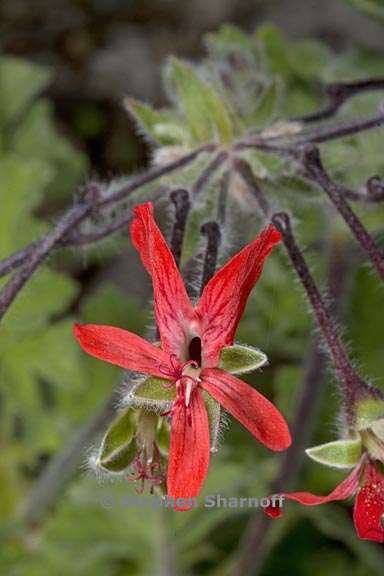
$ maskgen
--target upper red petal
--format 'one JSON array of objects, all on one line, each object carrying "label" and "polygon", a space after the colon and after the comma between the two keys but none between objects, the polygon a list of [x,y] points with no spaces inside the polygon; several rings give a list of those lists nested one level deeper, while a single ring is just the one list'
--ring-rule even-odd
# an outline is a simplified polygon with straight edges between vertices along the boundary
[{"label": "upper red petal", "polygon": [[208,417],[205,405],[200,391],[196,390],[191,397],[189,408],[182,404],[176,408],[172,417],[170,446],[167,479],[167,488],[168,496],[174,499],[176,503],[176,509],[184,509],[177,505],[177,499],[181,498],[185,499],[197,497],[208,471],[210,455],[210,443]]},{"label": "upper red petal", "polygon": [[169,366],[169,355],[157,347],[135,334],[125,330],[116,327],[104,325],[84,324],[85,325],[75,324],[73,330],[76,338],[84,350],[89,354],[97,358],[124,368],[157,376],[164,377],[165,369],[172,370]]},{"label": "upper red petal", "polygon": [[258,238],[248,245],[231,259],[224,267],[220,269],[208,283],[204,290],[196,311],[201,320],[203,327],[203,350],[205,365],[214,366],[217,360],[221,347],[232,344],[235,332],[250,293],[261,273],[264,262],[275,244],[280,241],[281,235],[273,225],[270,225],[262,231]]},{"label": "upper red petal", "polygon": [[[348,498],[355,494],[358,488],[362,465],[358,464],[352,471],[329,495],[321,496],[308,492],[295,492],[281,494],[288,500],[292,500],[308,506],[312,506],[324,504],[332,501],[343,500]],[[283,512],[283,508],[269,506],[263,510],[271,517],[277,517],[281,516]]]},{"label": "upper red petal", "polygon": [[364,480],[364,484],[360,490],[355,500],[354,513],[354,522],[358,536],[362,539],[372,540],[377,542],[384,543],[384,475],[380,472],[375,464],[370,463],[367,468]]},{"label": "upper red petal", "polygon": [[209,368],[203,370],[201,374],[201,386],[230,413],[246,427],[256,438],[270,449],[278,451],[285,450],[291,443],[291,436],[286,421],[274,405],[265,397],[249,385],[230,374],[217,368]]},{"label": "upper red petal", "polygon": [[134,219],[131,226],[131,232],[132,242],[140,254],[143,263],[152,278],[154,295],[155,314],[163,349],[180,357],[184,355],[189,325],[194,318],[195,314],[173,256],[166,243],[153,217],[153,208],[151,203],[147,202],[134,208]]}]

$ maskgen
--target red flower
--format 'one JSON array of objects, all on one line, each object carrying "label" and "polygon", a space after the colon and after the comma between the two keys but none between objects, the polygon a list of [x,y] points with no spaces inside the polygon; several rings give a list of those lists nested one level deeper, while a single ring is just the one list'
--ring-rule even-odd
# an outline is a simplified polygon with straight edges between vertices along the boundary
[{"label": "red flower", "polygon": [[[384,543],[384,475],[379,468],[380,464],[367,460],[365,455],[352,471],[349,476],[345,479],[327,496],[320,496],[307,492],[295,492],[282,495],[287,499],[293,500],[305,505],[313,506],[346,499],[356,494],[354,509],[354,522],[358,538]],[[270,507],[265,509],[266,513],[272,517],[280,517],[283,512],[281,507]],[[359,487],[360,479],[363,479],[363,485]]]},{"label": "red flower", "polygon": [[282,451],[290,445],[291,439],[287,424],[273,404],[249,385],[217,367],[221,349],[232,344],[235,332],[250,293],[261,273],[264,261],[280,238],[279,232],[271,225],[262,232],[259,237],[237,254],[207,283],[197,307],[193,307],[172,254],[154,220],[151,202],[135,207],[131,233],[132,241],[153,281],[155,315],[161,341],[161,349],[130,332],[110,326],[76,325],[73,332],[84,350],[95,357],[128,369],[169,379],[176,388],[176,397],[171,410],[171,438],[167,479],[168,496],[175,498],[197,497],[207,473],[210,455],[210,443],[208,417],[202,394],[204,389],[236,418],[261,442],[273,450]]}]

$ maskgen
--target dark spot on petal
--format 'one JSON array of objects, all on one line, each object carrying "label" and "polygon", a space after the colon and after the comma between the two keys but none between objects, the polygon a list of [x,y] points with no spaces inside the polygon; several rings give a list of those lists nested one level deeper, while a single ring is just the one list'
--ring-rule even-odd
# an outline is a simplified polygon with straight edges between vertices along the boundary
[{"label": "dark spot on petal", "polygon": [[195,337],[190,341],[189,346],[189,360],[193,360],[193,361],[197,362],[198,366],[201,366],[201,350],[202,352],[201,340],[199,337]]}]

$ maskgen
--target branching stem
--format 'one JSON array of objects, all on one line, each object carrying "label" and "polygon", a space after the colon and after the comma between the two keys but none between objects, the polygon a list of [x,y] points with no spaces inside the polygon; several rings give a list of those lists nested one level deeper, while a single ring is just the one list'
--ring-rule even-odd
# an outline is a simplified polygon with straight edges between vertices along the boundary
[{"label": "branching stem", "polygon": [[384,259],[372,238],[360,220],[345,199],[343,193],[345,189],[332,180],[326,171],[321,161],[319,150],[314,146],[306,145],[298,155],[302,162],[307,176],[324,190],[348,226],[358,242],[367,254],[373,265],[382,279],[384,280]]},{"label": "branching stem", "polygon": [[202,225],[201,232],[207,239],[207,243],[204,260],[200,294],[202,293],[204,288],[215,272],[217,264],[218,254],[221,238],[220,228],[217,222],[213,221],[209,221]]},{"label": "branching stem", "polygon": [[378,77],[376,78],[371,78],[354,82],[328,84],[324,88],[325,93],[328,97],[329,103],[326,107],[311,114],[293,119],[296,121],[308,123],[320,121],[334,116],[345,102],[351,98],[357,95],[365,92],[380,91],[384,90],[384,77]]}]

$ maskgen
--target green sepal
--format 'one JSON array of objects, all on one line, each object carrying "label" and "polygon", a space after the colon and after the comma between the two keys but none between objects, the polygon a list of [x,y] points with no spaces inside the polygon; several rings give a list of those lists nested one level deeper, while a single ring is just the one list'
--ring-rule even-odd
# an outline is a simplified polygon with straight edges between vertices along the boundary
[{"label": "green sepal", "polygon": [[169,450],[170,442],[170,428],[168,423],[165,419],[161,419],[158,428],[156,435],[156,440],[158,445],[160,449],[163,453],[168,454]]},{"label": "green sepal", "polygon": [[258,127],[263,127],[268,124],[269,126],[273,121],[278,107],[281,91],[281,83],[276,78],[267,85],[260,97],[257,107],[252,119],[253,126]]},{"label": "green sepal", "polygon": [[220,431],[221,411],[221,407],[219,403],[207,392],[203,390],[202,393],[203,398],[207,411],[209,424],[210,436],[210,446],[212,452],[217,452],[218,448],[219,435]]},{"label": "green sepal", "polygon": [[136,447],[134,438],[135,428],[133,420],[133,414],[130,409],[126,409],[122,413],[118,415],[109,428],[102,441],[98,458],[97,459],[97,466],[110,472],[123,472],[132,462],[136,452]]},{"label": "green sepal", "polygon": [[380,418],[371,424],[371,428],[374,434],[383,442],[384,442],[384,418]]},{"label": "green sepal", "polygon": [[148,105],[133,98],[124,98],[124,107],[133,118],[140,129],[154,141],[160,145],[182,144],[186,141],[187,135],[181,124],[169,113],[164,111],[157,111]]},{"label": "green sepal", "polygon": [[306,450],[306,454],[315,461],[324,465],[337,468],[352,468],[359,462],[362,451],[362,444],[360,436],[353,439],[342,440],[331,442],[310,448]]},{"label": "green sepal", "polygon": [[[40,92],[48,85],[51,78],[51,72],[49,69],[10,55],[4,56],[2,54],[0,62],[1,94],[0,95],[0,125],[2,126],[21,115],[27,109],[29,104],[36,96]],[[33,157],[30,153],[30,159]]]},{"label": "green sepal", "polygon": [[175,93],[181,108],[186,117],[188,127],[193,143],[206,143],[213,140],[228,144],[232,138],[232,123],[226,106],[214,89],[198,75],[192,66],[175,58],[171,58],[166,71],[166,79],[170,95]]},{"label": "green sepal", "polygon": [[169,380],[151,376],[142,382],[135,390],[135,401],[142,399],[145,400],[150,400],[164,402],[173,402],[176,397],[176,391],[175,386],[165,387],[172,383]]},{"label": "green sepal", "polygon": [[384,401],[380,399],[368,398],[358,402],[356,406],[356,426],[358,430],[362,430],[367,428],[371,426],[373,422],[380,419],[384,417]]},{"label": "green sepal", "polygon": [[255,370],[266,364],[268,360],[266,355],[258,349],[249,346],[239,345],[233,345],[222,349],[220,353],[219,368],[234,374],[239,374]]}]

